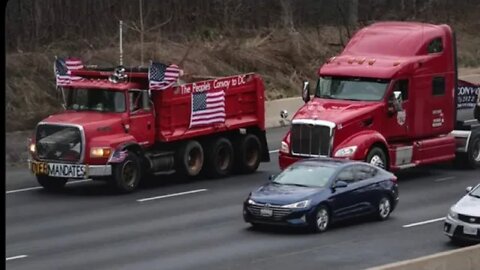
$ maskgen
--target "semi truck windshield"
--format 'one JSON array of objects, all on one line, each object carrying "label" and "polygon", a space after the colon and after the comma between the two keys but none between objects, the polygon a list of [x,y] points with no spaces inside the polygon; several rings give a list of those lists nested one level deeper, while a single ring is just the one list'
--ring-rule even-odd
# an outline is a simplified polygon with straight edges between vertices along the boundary
[{"label": "semi truck windshield", "polygon": [[70,110],[84,111],[116,112],[125,112],[125,93],[120,91],[116,91],[100,89],[74,88],[65,88],[64,90],[66,98],[66,108]]},{"label": "semi truck windshield", "polygon": [[348,100],[369,101],[378,101],[382,99],[386,91],[389,81],[389,80],[380,79],[362,78],[338,77],[320,77],[317,82],[315,96],[320,98]]}]

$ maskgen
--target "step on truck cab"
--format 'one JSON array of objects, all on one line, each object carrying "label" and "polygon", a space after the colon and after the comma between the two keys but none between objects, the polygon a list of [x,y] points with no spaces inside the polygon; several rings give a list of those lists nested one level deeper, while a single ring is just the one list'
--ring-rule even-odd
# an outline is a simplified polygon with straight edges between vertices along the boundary
[{"label": "step on truck cab", "polygon": [[252,73],[223,77],[182,81],[182,71],[176,66],[152,62],[149,68],[127,68],[123,67],[102,69],[85,67],[79,59],[57,59],[55,65],[57,85],[64,98],[65,111],[48,116],[37,125],[29,146],[30,156],[29,167],[41,185],[48,189],[61,189],[69,179],[88,179],[109,181],[118,191],[127,192],[135,190],[142,179],[149,178],[161,180],[160,173],[175,172],[180,176],[193,177],[201,174],[210,177],[223,177],[233,173],[253,173],[258,167],[260,162],[269,160],[265,131],[264,106],[264,84],[259,76]]},{"label": "step on truck cab", "polygon": [[299,159],[311,157],[324,156],[362,160],[390,170],[398,170],[426,164],[449,161],[458,157],[471,167],[478,167],[480,163],[480,133],[478,111],[479,102],[477,101],[479,86],[457,79],[457,70],[455,36],[450,26],[410,22],[383,22],[373,24],[358,31],[348,43],[341,54],[328,60],[318,71],[318,78],[313,97],[311,100],[308,81],[304,82],[302,93],[305,105],[296,112],[291,121],[291,127],[282,141],[279,156],[279,164],[282,169]]}]

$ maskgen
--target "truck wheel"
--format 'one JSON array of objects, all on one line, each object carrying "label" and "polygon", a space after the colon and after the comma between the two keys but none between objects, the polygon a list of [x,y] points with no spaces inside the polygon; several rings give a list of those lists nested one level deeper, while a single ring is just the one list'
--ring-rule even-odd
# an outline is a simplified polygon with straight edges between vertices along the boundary
[{"label": "truck wheel", "polygon": [[63,189],[67,182],[67,179],[63,178],[54,177],[46,176],[36,176],[37,180],[40,185],[45,189],[51,191],[58,191],[62,189]]},{"label": "truck wheel", "polygon": [[200,143],[194,140],[184,143],[177,153],[175,161],[176,163],[176,171],[182,175],[191,177],[196,176],[200,173],[203,167],[204,161],[204,152],[202,147]]},{"label": "truck wheel", "polygon": [[127,151],[127,156],[123,162],[113,165],[113,182],[114,186],[118,191],[126,193],[134,191],[137,187],[139,183],[142,176],[142,172],[141,165],[139,159],[135,153],[131,151]]},{"label": "truck wheel", "polygon": [[378,147],[373,147],[369,152],[367,155],[366,162],[384,169],[387,169],[388,171],[388,165],[386,155],[382,149]]},{"label": "truck wheel", "polygon": [[476,121],[479,121],[480,123],[480,105],[476,105],[474,111],[474,118],[478,120]]},{"label": "truck wheel", "polygon": [[238,172],[243,173],[251,173],[257,170],[260,162],[261,156],[261,145],[260,141],[256,135],[252,134],[250,134],[241,137],[237,142],[235,154],[238,158],[238,162],[236,162],[238,169],[237,167]]},{"label": "truck wheel", "polygon": [[231,142],[225,138],[221,137],[211,142],[206,150],[206,154],[205,158],[206,164],[207,174],[212,177],[223,177],[229,175],[232,169],[234,156],[233,155],[233,148]]},{"label": "truck wheel", "polygon": [[468,167],[473,169],[478,168],[480,168],[480,136],[475,136],[477,137],[473,138],[469,145],[467,153],[467,157]]}]

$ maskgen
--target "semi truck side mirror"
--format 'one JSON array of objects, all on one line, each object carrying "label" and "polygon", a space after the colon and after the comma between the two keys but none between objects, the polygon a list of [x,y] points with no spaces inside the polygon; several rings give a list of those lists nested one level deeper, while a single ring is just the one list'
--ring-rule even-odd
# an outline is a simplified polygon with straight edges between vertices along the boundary
[{"label": "semi truck side mirror", "polygon": [[402,104],[402,95],[401,91],[394,91],[392,96],[391,97],[391,104],[390,104],[393,108],[394,112],[398,112],[403,111]]},{"label": "semi truck side mirror", "polygon": [[308,81],[303,81],[302,94],[302,98],[305,103],[308,103],[306,102],[310,101],[310,86]]}]

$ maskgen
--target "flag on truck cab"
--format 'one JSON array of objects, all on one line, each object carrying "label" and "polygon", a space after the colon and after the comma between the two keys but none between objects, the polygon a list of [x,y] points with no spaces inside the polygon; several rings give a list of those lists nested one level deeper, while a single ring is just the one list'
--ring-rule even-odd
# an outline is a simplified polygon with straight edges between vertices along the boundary
[{"label": "flag on truck cab", "polygon": [[225,112],[225,93],[224,89],[219,91],[209,91],[194,93],[192,93],[192,101],[190,127],[209,125],[216,123],[224,123],[226,115]]},{"label": "flag on truck cab", "polygon": [[168,66],[161,63],[151,62],[151,66],[150,64],[149,68],[148,76],[149,80],[149,89],[154,90],[163,90],[173,85],[178,79],[180,75],[181,70],[177,65],[173,64]]},{"label": "flag on truck cab", "polygon": [[70,58],[65,60],[61,58],[56,58],[54,66],[54,70],[56,78],[56,85],[59,86],[64,86],[68,85],[73,81],[81,80],[82,78],[78,76],[72,76],[71,74],[71,70],[74,70],[83,69],[83,64],[81,60],[74,58]]}]

